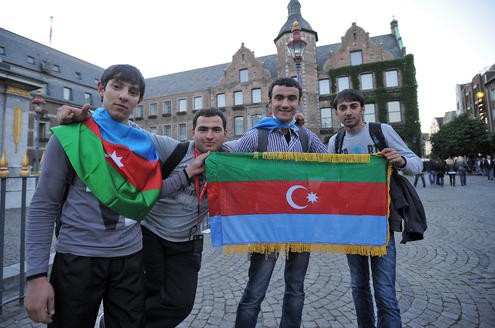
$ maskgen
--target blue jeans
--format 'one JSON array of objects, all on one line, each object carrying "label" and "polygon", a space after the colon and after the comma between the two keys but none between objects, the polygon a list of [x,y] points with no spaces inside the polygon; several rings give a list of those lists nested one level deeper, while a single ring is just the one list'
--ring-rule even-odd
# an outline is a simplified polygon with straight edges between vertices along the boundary
[{"label": "blue jeans", "polygon": [[428,171],[428,174],[430,185],[434,185],[435,183],[436,178],[436,174],[435,171]]},{"label": "blue jeans", "polygon": [[400,312],[396,295],[395,283],[396,279],[396,251],[394,233],[391,232],[389,242],[387,246],[387,254],[381,257],[375,256],[347,255],[348,264],[350,269],[351,279],[352,294],[357,316],[358,327],[362,328],[369,327],[375,327],[375,316],[374,312],[373,299],[370,286],[370,262],[371,264],[371,273],[373,281],[374,294],[376,303],[378,322],[377,327],[382,328],[391,328],[402,327]]},{"label": "blue jeans", "polygon": [[[235,327],[238,328],[254,328],[256,324],[262,301],[263,301],[278,257],[277,253],[264,254],[252,253],[249,273],[248,282],[238,306]],[[309,261],[310,253],[306,252],[301,253],[289,252],[286,259],[284,275],[285,283],[285,290],[280,327],[300,327],[305,294],[304,291],[304,281]]]}]

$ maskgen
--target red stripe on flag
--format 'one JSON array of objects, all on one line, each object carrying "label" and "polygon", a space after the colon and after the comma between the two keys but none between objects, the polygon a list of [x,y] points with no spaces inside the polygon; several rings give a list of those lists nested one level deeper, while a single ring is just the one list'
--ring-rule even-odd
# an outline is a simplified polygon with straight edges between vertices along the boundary
[{"label": "red stripe on flag", "polygon": [[210,216],[220,215],[224,216],[248,214],[274,214],[278,213],[297,214],[331,214],[354,215],[372,215],[383,216],[388,214],[388,189],[386,183],[335,182],[303,181],[283,181],[230,182],[208,182],[208,193]]},{"label": "red stripe on flag", "polygon": [[131,151],[128,147],[108,142],[104,139],[101,136],[99,127],[94,120],[91,118],[84,122],[86,126],[101,140],[105,153],[109,155],[114,154],[116,159],[124,165],[119,167],[119,166],[112,158],[107,156],[105,157],[106,161],[130,183],[139,190],[145,191],[146,190],[160,189],[162,185],[162,180],[161,173],[159,169],[160,165],[159,161],[149,161]]}]

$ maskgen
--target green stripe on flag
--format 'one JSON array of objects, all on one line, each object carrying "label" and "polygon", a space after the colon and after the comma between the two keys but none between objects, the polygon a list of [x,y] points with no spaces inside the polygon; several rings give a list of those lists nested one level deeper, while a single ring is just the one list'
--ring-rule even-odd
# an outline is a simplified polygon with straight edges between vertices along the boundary
[{"label": "green stripe on flag", "polygon": [[371,156],[369,163],[343,163],[279,160],[253,159],[253,153],[232,153],[216,152],[209,155],[206,160],[207,170],[207,180],[213,182],[233,182],[275,180],[298,180],[321,181],[358,182],[385,183],[387,178],[386,172],[387,166],[386,160],[378,156]]}]

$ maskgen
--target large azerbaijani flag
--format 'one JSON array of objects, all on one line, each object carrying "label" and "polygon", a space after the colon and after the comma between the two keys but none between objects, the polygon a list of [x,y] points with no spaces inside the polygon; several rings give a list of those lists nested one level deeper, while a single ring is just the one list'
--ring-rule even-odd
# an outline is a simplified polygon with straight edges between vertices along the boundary
[{"label": "large azerbaijani flag", "polygon": [[211,153],[206,161],[212,246],[224,246],[227,253],[287,251],[337,252],[366,255],[385,255],[388,238],[389,186],[388,181],[391,172],[385,159],[372,155],[348,155],[293,153],[219,153]]},{"label": "large azerbaijani flag", "polygon": [[114,121],[103,108],[99,108],[93,114],[91,118],[82,123],[58,126],[51,129],[63,147],[76,173],[100,202],[114,211],[129,218],[137,220],[144,218],[160,195],[162,180],[159,159],[150,136],[144,131]]}]

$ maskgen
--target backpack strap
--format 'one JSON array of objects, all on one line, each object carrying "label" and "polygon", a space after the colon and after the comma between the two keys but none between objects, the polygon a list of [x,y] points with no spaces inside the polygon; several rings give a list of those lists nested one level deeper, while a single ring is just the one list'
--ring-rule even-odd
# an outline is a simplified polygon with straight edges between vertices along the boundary
[{"label": "backpack strap", "polygon": [[335,152],[336,154],[340,154],[342,151],[342,147],[345,134],[345,128],[343,127],[338,130],[335,140]]},{"label": "backpack strap", "polygon": [[371,123],[368,123],[370,135],[374,143],[378,150],[382,150],[387,147],[387,144],[381,128],[381,123],[369,122]]},{"label": "backpack strap", "polygon": [[299,136],[302,148],[305,153],[309,151],[309,135],[305,127],[299,127]]},{"label": "backpack strap", "polygon": [[[263,129],[259,128],[257,129],[258,137],[258,146],[257,151],[260,152],[265,152],[267,149],[269,130],[267,129]],[[303,152],[308,152],[309,150],[309,135],[305,127],[300,127],[299,130],[299,136]]]},{"label": "backpack strap", "polygon": [[258,138],[258,144],[257,151],[260,152],[265,152],[267,149],[268,139],[269,131],[270,130],[266,129],[257,128]]},{"label": "backpack strap", "polygon": [[190,142],[189,141],[185,141],[179,143],[166,161],[161,167],[162,177],[162,179],[164,179],[170,175],[170,174],[184,157],[189,147]]}]

